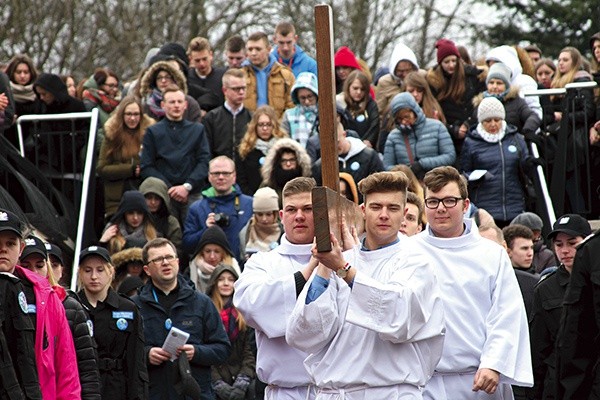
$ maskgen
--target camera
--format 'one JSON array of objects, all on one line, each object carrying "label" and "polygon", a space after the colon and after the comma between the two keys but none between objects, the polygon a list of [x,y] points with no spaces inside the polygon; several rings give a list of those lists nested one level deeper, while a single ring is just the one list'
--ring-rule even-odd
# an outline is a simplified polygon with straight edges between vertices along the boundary
[{"label": "camera", "polygon": [[228,214],[220,212],[222,213],[215,213],[214,218],[216,224],[222,228],[228,227],[230,223],[230,218]]}]

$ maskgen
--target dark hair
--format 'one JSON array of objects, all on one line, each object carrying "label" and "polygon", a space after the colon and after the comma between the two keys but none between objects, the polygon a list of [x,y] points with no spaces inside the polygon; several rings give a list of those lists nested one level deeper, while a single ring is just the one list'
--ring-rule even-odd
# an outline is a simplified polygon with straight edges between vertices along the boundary
[{"label": "dark hair", "polygon": [[503,235],[508,248],[512,249],[513,244],[516,238],[520,238],[529,239],[533,241],[534,235],[532,230],[528,227],[523,225],[518,224],[514,224],[504,227],[502,230]]},{"label": "dark hair", "polygon": [[418,223],[422,225],[422,218],[424,210],[424,201],[416,194],[410,191],[407,191],[406,202],[415,205],[418,209]]},{"label": "dark hair", "polygon": [[240,36],[239,35],[235,35],[230,37],[226,40],[225,46],[226,50],[226,51],[233,52],[238,52],[243,51],[245,47],[245,43],[244,39]]},{"label": "dark hair", "polygon": [[144,246],[142,250],[142,258],[145,265],[147,265],[149,261],[148,258],[148,253],[149,249],[155,248],[159,248],[163,247],[167,245],[171,247],[177,257],[177,251],[175,245],[169,240],[165,238],[156,238],[147,242]]},{"label": "dark hair", "polygon": [[6,73],[9,78],[11,82],[16,83],[13,78],[15,72],[17,67],[21,64],[25,64],[28,66],[30,73],[30,81],[27,83],[28,85],[35,82],[38,77],[38,73],[32,60],[28,55],[24,54],[18,54],[13,57],[9,63],[6,69]]},{"label": "dark hair", "polygon": [[428,171],[425,175],[423,182],[427,190],[435,192],[441,191],[443,187],[452,182],[454,182],[458,185],[460,196],[465,200],[468,196],[467,183],[465,177],[459,173],[457,169],[451,166],[440,166]]},{"label": "dark hair", "polygon": [[281,34],[279,35],[286,36],[290,34],[290,33],[295,34],[295,28],[293,24],[289,22],[281,22],[276,26],[275,30],[275,34]]}]

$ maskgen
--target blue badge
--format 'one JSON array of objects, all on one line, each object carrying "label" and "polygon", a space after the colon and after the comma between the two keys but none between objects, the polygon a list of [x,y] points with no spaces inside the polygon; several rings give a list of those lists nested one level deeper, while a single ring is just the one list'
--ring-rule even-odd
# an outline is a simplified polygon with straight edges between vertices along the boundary
[{"label": "blue badge", "polygon": [[353,171],[357,171],[360,167],[360,163],[356,161],[354,162],[350,165],[350,169]]},{"label": "blue badge", "polygon": [[259,165],[262,165],[260,166],[264,165],[264,163],[266,158],[267,157],[263,156],[259,159],[258,163],[259,161]]},{"label": "blue badge", "polygon": [[508,151],[512,153],[518,152],[517,151],[517,150],[516,146],[512,145],[509,145],[508,147]]},{"label": "blue badge", "polygon": [[94,335],[94,326],[92,321],[88,319],[86,322],[89,332],[90,336],[93,337]]},{"label": "blue badge", "polygon": [[18,301],[21,309],[26,315],[28,312],[28,306],[25,294],[21,291],[18,295]]},{"label": "blue badge", "polygon": [[37,310],[36,305],[32,304],[28,304],[27,307],[27,313],[30,314],[36,314]]},{"label": "blue badge", "polygon": [[122,331],[128,328],[128,324],[127,320],[123,318],[119,318],[116,322],[116,325],[118,329]]},{"label": "blue badge", "polygon": [[165,321],[165,327],[168,331],[169,330],[172,328],[172,322],[170,318],[167,318]]},{"label": "blue badge", "polygon": [[126,319],[133,320],[134,318],[134,313],[131,311],[113,311],[112,314],[112,318],[115,319]]},{"label": "blue badge", "polygon": [[365,116],[361,114],[362,115],[357,116],[356,119],[358,122],[362,122],[365,121]]}]

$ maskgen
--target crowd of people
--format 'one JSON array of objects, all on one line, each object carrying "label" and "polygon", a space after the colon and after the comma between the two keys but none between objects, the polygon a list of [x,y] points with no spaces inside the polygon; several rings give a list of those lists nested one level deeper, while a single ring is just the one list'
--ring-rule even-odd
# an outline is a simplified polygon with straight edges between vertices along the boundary
[{"label": "crowd of people", "polygon": [[[39,73],[29,55],[16,54],[0,74],[0,132],[16,146],[18,116],[99,110],[96,175],[104,190],[100,204],[103,228],[94,243],[86,243],[77,263],[78,293],[64,289],[66,261],[58,243],[47,243],[21,219],[17,210],[0,210],[0,273],[2,293],[0,304],[0,350],[6,367],[0,373],[0,397],[38,399],[368,399],[580,399],[598,390],[593,368],[597,361],[594,291],[598,264],[589,220],[600,216],[600,91],[590,85],[553,95],[525,96],[528,90],[564,88],[572,83],[600,81],[600,32],[590,38],[590,61],[572,46],[546,58],[537,46],[497,46],[473,63],[465,48],[444,37],[436,42],[436,65],[422,69],[413,50],[398,41],[387,64],[374,72],[345,45],[335,53],[336,131],[341,195],[360,206],[365,232],[343,225],[343,242],[332,236],[330,253],[316,252],[311,190],[322,181],[318,74],[315,60],[299,44],[294,25],[281,21],[270,38],[264,31],[227,39],[224,66],[219,66],[208,39],[197,36],[185,47],[172,41],[149,51],[140,74],[126,81],[108,67],[100,67],[77,83],[73,74]],[[550,227],[533,211],[526,184],[541,165],[549,182],[554,174],[563,174],[566,212]],[[42,142],[31,124],[23,126],[25,158],[58,140]],[[69,131],[69,123],[45,121],[40,130]],[[47,167],[60,169],[63,159],[47,157]]]}]

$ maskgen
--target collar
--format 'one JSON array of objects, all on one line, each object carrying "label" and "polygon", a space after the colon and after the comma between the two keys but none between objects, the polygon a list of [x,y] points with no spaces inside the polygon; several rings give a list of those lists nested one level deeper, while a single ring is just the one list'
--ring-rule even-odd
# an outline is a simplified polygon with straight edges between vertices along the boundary
[{"label": "collar", "polygon": [[225,101],[224,104],[225,109],[227,109],[232,115],[236,116],[241,113],[244,109],[243,103],[238,109],[235,110],[231,107],[227,101]]},{"label": "collar", "polygon": [[382,249],[392,246],[398,243],[399,242],[399,238],[397,237],[394,241],[390,243],[379,247],[375,249],[369,249],[365,247],[366,240],[366,236],[362,241],[361,246],[361,251],[366,251],[366,252],[379,250]]}]

